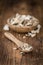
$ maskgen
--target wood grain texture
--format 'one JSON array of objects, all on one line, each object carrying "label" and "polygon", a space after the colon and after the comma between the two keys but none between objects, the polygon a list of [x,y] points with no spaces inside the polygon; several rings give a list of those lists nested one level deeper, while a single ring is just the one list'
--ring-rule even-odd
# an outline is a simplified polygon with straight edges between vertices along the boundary
[{"label": "wood grain texture", "polygon": [[[0,65],[43,65],[43,5],[39,2],[41,1],[36,2],[39,3],[33,6],[33,3],[32,5],[30,1],[30,4],[28,0],[27,1],[23,2],[25,1],[19,3],[18,1],[18,3],[13,5],[13,7],[9,7],[11,6],[7,7],[3,5],[0,10]],[[21,55],[19,50],[14,51],[16,50],[12,49],[17,46],[15,45],[14,44],[14,43],[4,37],[4,33],[5,31],[3,29],[4,24],[5,25],[8,18],[16,14],[16,13],[25,14],[29,14],[34,16],[40,20],[40,23],[42,26],[40,33],[35,37],[34,38],[28,37],[27,36],[24,40],[23,37],[25,34],[20,34],[15,32],[10,29],[10,31],[8,31],[15,35],[15,37],[24,42],[26,42],[34,47],[34,49],[32,53],[25,54]],[[33,0],[33,1],[34,1],[35,0]],[[5,3],[5,5],[6,5],[6,4]]]}]

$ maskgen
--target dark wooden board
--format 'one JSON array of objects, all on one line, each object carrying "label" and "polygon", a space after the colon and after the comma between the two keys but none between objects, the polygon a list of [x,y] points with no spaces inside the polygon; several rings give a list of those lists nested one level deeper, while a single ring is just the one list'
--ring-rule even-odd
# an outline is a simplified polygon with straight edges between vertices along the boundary
[{"label": "dark wooden board", "polygon": [[[15,65],[16,62],[16,65],[43,65],[43,20],[42,16],[43,18],[43,6],[41,4],[34,7],[30,5],[25,3],[21,3],[21,5],[19,4],[17,4],[12,7],[7,9],[6,7],[3,7],[0,15],[0,65]],[[8,31],[15,35],[15,37],[24,42],[26,42],[33,46],[34,48],[33,52],[26,54],[22,55],[24,56],[21,55],[19,50],[16,50],[16,54],[15,55],[15,50],[12,48],[16,47],[14,43],[9,40],[5,38],[4,34],[5,30],[4,32],[3,27],[6,23],[8,18],[15,15],[17,13],[19,12],[21,14],[29,14],[34,16],[40,20],[40,23],[42,26],[41,30],[39,34],[37,34],[37,36],[33,38],[29,37],[26,37],[24,40],[23,37],[25,34],[20,34],[15,32],[10,29],[10,31]],[[42,42],[40,41],[41,40],[42,40]],[[38,39],[40,38],[40,40]],[[24,5],[23,6],[23,4],[24,4]],[[24,8],[24,9],[23,10],[23,8]],[[15,59],[16,59],[16,60],[15,61]]]}]

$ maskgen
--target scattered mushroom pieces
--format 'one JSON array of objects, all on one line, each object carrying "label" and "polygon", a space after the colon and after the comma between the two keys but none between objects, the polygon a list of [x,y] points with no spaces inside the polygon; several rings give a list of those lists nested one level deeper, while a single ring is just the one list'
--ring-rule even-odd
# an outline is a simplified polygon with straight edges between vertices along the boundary
[{"label": "scattered mushroom pieces", "polygon": [[4,24],[3,30],[4,30],[8,31],[9,29],[9,27],[7,23],[5,26]]},{"label": "scattered mushroom pieces", "polygon": [[27,38],[25,37],[27,36],[23,36],[23,39]]},{"label": "scattered mushroom pieces", "polygon": [[31,30],[33,31],[27,32],[29,33],[24,35],[26,36],[30,36],[33,37],[37,36],[35,35],[40,32],[41,25],[39,24],[38,23],[37,28],[36,30]]},{"label": "scattered mushroom pieces", "polygon": [[28,32],[29,36],[34,37],[37,35],[34,33],[29,33]]},{"label": "scattered mushroom pieces", "polygon": [[35,34],[40,32],[41,25],[39,24],[38,23],[37,28],[36,30],[32,30],[31,33],[35,33]]}]

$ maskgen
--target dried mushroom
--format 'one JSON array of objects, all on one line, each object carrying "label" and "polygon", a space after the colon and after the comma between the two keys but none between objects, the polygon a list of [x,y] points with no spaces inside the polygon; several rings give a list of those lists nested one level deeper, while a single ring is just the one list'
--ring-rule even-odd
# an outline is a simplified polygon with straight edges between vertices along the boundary
[{"label": "dried mushroom", "polygon": [[29,15],[21,15],[17,13],[16,15],[17,16],[9,19],[9,20],[12,25],[18,25],[22,27],[23,26],[36,26],[39,22],[37,21],[39,20],[34,17]]}]

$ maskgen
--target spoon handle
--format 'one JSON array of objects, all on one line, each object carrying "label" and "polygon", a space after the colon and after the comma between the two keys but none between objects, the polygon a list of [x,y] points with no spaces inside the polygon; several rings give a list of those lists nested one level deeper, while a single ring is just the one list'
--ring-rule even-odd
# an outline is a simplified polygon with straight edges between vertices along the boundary
[{"label": "spoon handle", "polygon": [[22,46],[23,42],[19,41],[15,36],[8,32],[5,32],[4,34],[6,38],[7,38],[15,43],[18,47]]}]

